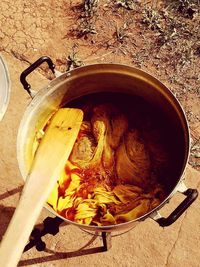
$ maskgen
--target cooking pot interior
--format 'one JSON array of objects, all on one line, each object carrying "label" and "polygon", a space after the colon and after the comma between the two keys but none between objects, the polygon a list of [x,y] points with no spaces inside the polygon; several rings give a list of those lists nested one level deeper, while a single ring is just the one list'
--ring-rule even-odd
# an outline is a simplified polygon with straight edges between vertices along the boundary
[{"label": "cooking pot interior", "polygon": [[[182,110],[179,104],[175,98],[165,86],[148,74],[135,73],[131,76],[119,71],[118,73],[106,72],[104,73],[96,72],[92,75],[86,75],[81,76],[76,79],[72,79],[70,83],[69,89],[63,97],[61,104],[62,106],[79,107],[81,108],[85,106],[89,103],[105,103],[109,102],[121,107],[127,114],[132,114],[134,118],[133,125],[140,126],[143,124],[142,119],[147,115],[151,114],[150,116],[161,131],[165,145],[168,149],[170,156],[170,163],[166,176],[165,174],[160,182],[165,186],[167,193],[169,193],[174,189],[181,177],[187,161],[188,151],[188,133],[187,124]],[[138,118],[136,113],[138,112]]]},{"label": "cooking pot interior", "polygon": [[33,155],[33,146],[34,140],[39,130],[44,127],[50,115],[59,107],[67,106],[68,107],[78,107],[82,108],[89,103],[113,103],[121,108],[126,113],[132,116],[133,124],[140,127],[143,123],[142,120],[150,115],[153,121],[162,132],[163,141],[169,152],[170,156],[170,162],[167,172],[159,181],[165,188],[168,195],[172,192],[181,178],[187,162],[189,147],[189,136],[187,123],[183,112],[177,100],[167,88],[155,78],[141,71],[127,66],[103,64],[79,68],[65,74],[51,82],[49,86],[40,91],[29,106],[26,111],[19,130],[18,139],[18,158],[20,169],[25,180],[25,178],[30,168]]},{"label": "cooking pot interior", "polygon": [[169,162],[159,181],[164,187],[168,195],[176,185],[180,177],[184,159],[183,154],[184,156],[184,136],[182,131],[182,136],[179,129],[174,128],[174,124],[172,118],[170,118],[160,109],[156,106],[150,103],[143,98],[132,94],[102,92],[103,93],[98,93],[86,95],[73,100],[65,104],[64,106],[69,107],[80,108],[83,110],[87,111],[90,107],[103,104],[110,103],[117,107],[128,117],[131,127],[138,129],[145,134],[145,129],[146,132],[157,129],[156,130],[161,136],[162,141],[164,146],[166,150],[169,154]]}]

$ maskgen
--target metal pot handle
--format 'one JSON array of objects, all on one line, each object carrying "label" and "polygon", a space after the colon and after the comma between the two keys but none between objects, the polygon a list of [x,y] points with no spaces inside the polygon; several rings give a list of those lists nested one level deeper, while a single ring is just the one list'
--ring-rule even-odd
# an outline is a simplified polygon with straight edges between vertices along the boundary
[{"label": "metal pot handle", "polygon": [[150,217],[157,222],[160,226],[164,227],[169,226],[175,222],[187,209],[196,199],[198,197],[198,193],[197,189],[195,189],[187,188],[183,182],[181,182],[177,190],[179,192],[180,192],[186,196],[186,197],[172,213],[166,218],[162,217],[158,211],[154,212]]},{"label": "metal pot handle", "polygon": [[29,94],[31,97],[32,98],[33,98],[35,94],[34,90],[32,90],[30,85],[26,80],[27,76],[38,67],[42,64],[42,63],[47,62],[49,67],[54,75],[55,73],[55,66],[52,61],[48,56],[43,56],[40,58],[32,64],[26,69],[22,72],[20,76],[20,80],[24,88]]}]

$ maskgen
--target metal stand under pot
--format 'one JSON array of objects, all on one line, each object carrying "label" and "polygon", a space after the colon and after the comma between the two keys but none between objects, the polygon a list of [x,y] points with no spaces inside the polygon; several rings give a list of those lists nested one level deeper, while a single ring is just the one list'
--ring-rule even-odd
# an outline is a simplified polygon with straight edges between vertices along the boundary
[{"label": "metal stand under pot", "polygon": [[[51,218],[53,217],[48,217],[43,221],[43,225],[42,229],[36,228],[34,228],[29,239],[29,242],[24,249],[24,253],[34,247],[39,251],[44,251],[46,247],[46,243],[41,238],[47,234],[54,236],[58,234],[60,225],[65,221],[58,217]],[[108,251],[111,247],[112,246],[111,239],[112,237],[110,232],[101,232],[101,234],[97,233],[92,233],[85,231],[89,234],[96,236],[98,236],[102,238],[103,246],[95,248],[91,252],[95,253]],[[126,233],[127,231],[123,232]]]}]

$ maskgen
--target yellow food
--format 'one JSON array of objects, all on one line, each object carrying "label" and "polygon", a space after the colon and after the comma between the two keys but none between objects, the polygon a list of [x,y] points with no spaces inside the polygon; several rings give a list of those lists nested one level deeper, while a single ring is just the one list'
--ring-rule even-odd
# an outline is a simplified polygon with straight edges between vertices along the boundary
[{"label": "yellow food", "polygon": [[161,203],[165,196],[164,190],[157,180],[156,169],[160,169],[167,163],[167,155],[159,142],[157,143],[153,133],[149,137],[147,133],[142,134],[140,130],[133,127],[130,124],[127,117],[114,106],[110,104],[100,105],[94,107],[90,111],[92,115],[89,120],[83,122],[77,139],[69,159],[54,188],[48,200],[48,202],[58,214],[68,219],[81,224],[94,225],[111,225],[126,222],[137,218],[147,213]]}]

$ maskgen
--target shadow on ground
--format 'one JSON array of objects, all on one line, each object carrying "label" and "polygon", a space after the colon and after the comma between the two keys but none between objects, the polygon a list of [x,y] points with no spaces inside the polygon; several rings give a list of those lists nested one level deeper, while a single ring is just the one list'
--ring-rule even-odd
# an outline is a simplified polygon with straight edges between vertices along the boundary
[{"label": "shadow on ground", "polygon": [[94,254],[107,251],[107,247],[104,242],[103,245],[98,247],[90,248],[86,248],[90,245],[98,238],[97,234],[96,236],[92,236],[86,244],[82,247],[74,251],[70,252],[57,252],[49,249],[45,249],[45,253],[46,252],[53,255],[51,255],[45,256],[31,259],[23,260],[19,262],[18,266],[28,266],[41,263],[53,261],[57,260],[66,259],[74,257],[82,256],[92,254]]},{"label": "shadow on ground", "polygon": [[11,219],[14,212],[15,208],[11,207],[6,207],[2,205],[0,205],[0,242],[6,230]]},{"label": "shadow on ground", "polygon": [[[91,248],[87,248],[100,236],[96,235],[95,235],[89,238],[85,245],[78,249],[74,251],[68,252],[57,252],[46,248],[44,251],[52,255],[49,255],[44,257],[40,257],[31,259],[23,260],[19,262],[18,266],[29,266],[35,264],[64,259],[81,256],[91,254],[103,252],[107,251],[108,248],[107,243],[106,234],[105,234],[102,241],[102,246]],[[1,241],[4,234],[5,234],[6,230],[15,210],[15,207],[13,207],[5,206],[1,204],[0,207],[0,241]],[[16,188],[6,192],[0,195],[0,201],[5,199],[17,193],[21,192],[23,186],[20,186]],[[35,228],[42,228],[43,224],[42,223],[37,225],[36,224]]]},{"label": "shadow on ground", "polygon": [[[15,209],[14,207],[5,206],[2,204],[0,204],[0,242],[4,234],[11,219]],[[22,191],[23,186],[20,186],[5,192],[0,195],[0,201],[12,196],[13,195],[18,193]]]}]

